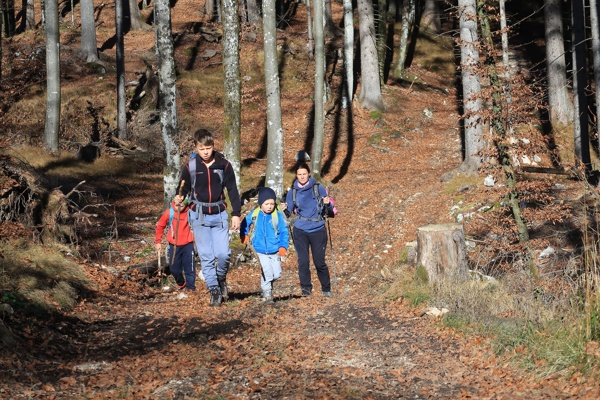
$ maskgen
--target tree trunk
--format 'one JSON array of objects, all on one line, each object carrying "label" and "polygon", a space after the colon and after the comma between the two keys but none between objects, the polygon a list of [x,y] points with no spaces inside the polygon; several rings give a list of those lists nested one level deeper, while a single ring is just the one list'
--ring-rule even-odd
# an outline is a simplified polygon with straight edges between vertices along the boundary
[{"label": "tree trunk", "polygon": [[358,97],[358,101],[362,107],[370,110],[385,111],[381,90],[381,86],[379,78],[379,65],[376,44],[376,39],[373,8],[373,3],[369,0],[358,0],[359,27],[360,41],[361,67],[361,89]]},{"label": "tree trunk", "polygon": [[[506,103],[510,105],[512,101],[511,90],[511,84],[510,61],[509,54],[508,31],[506,18],[505,3],[506,0],[499,0],[500,18],[501,37],[502,49],[502,55],[503,65],[505,69],[504,80],[504,85],[505,89],[504,91],[506,99]],[[512,121],[512,117],[509,114],[508,119]]]},{"label": "tree trunk", "polygon": [[587,109],[587,99],[585,91],[587,84],[586,59],[586,48],[585,43],[586,37],[584,28],[585,20],[584,0],[573,0],[571,4],[572,12],[573,73],[574,111],[574,144],[576,161],[584,166],[586,170],[590,170],[591,166]]},{"label": "tree trunk", "polygon": [[490,26],[488,13],[485,0],[479,0],[477,3],[477,11],[482,32],[483,48],[486,54],[485,62],[492,92],[491,129],[498,154],[499,159],[506,178],[506,183],[509,190],[509,202],[513,216],[519,235],[519,239],[521,243],[525,243],[529,241],[529,234],[527,225],[522,217],[517,187],[516,176],[507,146],[507,132],[504,122],[507,119],[503,117],[505,113],[502,104],[502,87],[495,63],[494,50],[494,45]]},{"label": "tree trunk", "polygon": [[230,162],[235,173],[237,186],[239,191],[240,186],[241,168],[241,151],[240,146],[241,124],[241,87],[239,53],[239,35],[238,0],[223,0],[223,12],[224,16],[223,31],[223,55],[224,77],[224,124],[223,129],[224,143],[223,148],[224,154]]},{"label": "tree trunk", "polygon": [[438,0],[425,0],[423,12],[421,20],[421,27],[433,33],[438,34],[441,32],[441,24],[440,13],[438,4]]},{"label": "tree trunk", "polygon": [[468,268],[466,256],[464,232],[461,224],[439,224],[437,225],[428,225],[417,229],[417,266],[425,268],[428,274],[428,282],[431,284],[437,284],[446,281],[459,281],[468,278]]},{"label": "tree trunk", "polygon": [[46,113],[44,139],[44,146],[50,153],[58,153],[59,149],[58,144],[60,125],[61,99],[60,64],[60,45],[59,28],[58,5],[57,0],[48,0],[45,8],[46,20],[46,70],[47,76]]},{"label": "tree trunk", "polygon": [[[600,123],[598,119],[600,106],[600,34],[598,10],[598,4],[597,0],[589,0],[592,42],[593,67],[594,73],[595,98],[596,114],[596,136],[600,138]],[[598,150],[600,153],[600,148]]]},{"label": "tree trunk", "polygon": [[546,55],[546,61],[548,85],[547,90],[550,122],[556,127],[560,125],[564,126],[573,123],[573,105],[569,95],[567,75],[561,6],[562,0],[547,0],[544,8]]},{"label": "tree trunk", "polygon": [[307,40],[308,38],[307,46],[307,51],[309,55],[309,58],[312,60],[314,56],[314,42],[313,27],[311,13],[311,4],[310,0],[305,0],[307,9]]},{"label": "tree trunk", "polygon": [[123,3],[129,0],[115,0],[115,20],[116,42],[116,75],[117,81],[116,85],[117,109],[117,137],[122,140],[127,140],[126,111],[125,80],[124,42],[124,26]]},{"label": "tree trunk", "polygon": [[352,0],[343,0],[344,12],[344,55],[345,77],[345,83],[346,103],[347,105],[352,103],[354,92],[354,32],[353,9]]},{"label": "tree trunk", "polygon": [[25,16],[24,20],[23,18],[24,24],[21,25],[24,26],[24,30],[28,30],[35,29],[35,13],[34,0],[24,0],[24,5],[26,9]]},{"label": "tree trunk", "polygon": [[216,0],[206,0],[205,3],[205,14],[208,22],[209,21],[210,22],[214,20],[216,15],[215,13],[216,7]]},{"label": "tree trunk", "polygon": [[332,16],[332,11],[331,0],[324,0],[324,33],[325,37],[329,38],[333,38],[337,36],[337,29]]},{"label": "tree trunk", "polygon": [[257,0],[246,0],[247,14],[247,19],[250,24],[254,26],[258,24],[261,18],[259,8],[257,2]]},{"label": "tree trunk", "polygon": [[283,194],[283,134],[280,93],[279,74],[279,64],[278,60],[276,36],[277,31],[276,26],[276,15],[275,0],[265,0],[263,3],[263,23],[264,45],[265,84],[267,104],[267,123],[268,149],[265,182],[265,186],[271,187],[280,198]]},{"label": "tree trunk", "polygon": [[385,80],[385,65],[387,46],[387,0],[377,0],[377,14],[378,16],[376,26],[377,24],[377,48],[379,64],[379,72],[380,84],[384,86]]},{"label": "tree trunk", "polygon": [[321,173],[322,158],[324,139],[324,131],[325,115],[324,111],[325,95],[325,62],[326,58],[325,53],[324,26],[324,21],[323,17],[324,5],[323,0],[316,0],[313,2],[314,10],[314,20],[315,57],[314,86],[314,122],[313,133],[314,133],[311,152],[311,173],[318,180]]},{"label": "tree trunk", "polygon": [[479,50],[476,10],[476,0],[459,0],[460,47],[461,53],[461,67],[464,131],[464,147],[465,151],[462,169],[471,173],[477,173],[482,161],[480,153],[483,147],[481,116],[482,107],[480,78],[478,74]]},{"label": "tree trunk", "polygon": [[97,43],[96,31],[95,27],[94,8],[93,0],[81,0],[80,8],[81,12],[81,35],[80,54],[82,58],[86,60],[86,62],[99,62]]},{"label": "tree trunk", "polygon": [[396,79],[400,79],[404,76],[408,47],[408,39],[412,31],[415,19],[416,9],[415,4],[415,0],[404,0],[402,8],[402,22],[397,60],[394,72],[394,76]]},{"label": "tree trunk", "polygon": [[158,60],[159,92],[158,99],[161,128],[161,133],[165,149],[164,194],[164,203],[166,207],[176,194],[179,179],[180,159],[180,153],[176,140],[178,132],[178,125],[176,107],[176,75],[174,59],[174,47],[172,38],[171,19],[169,0],[154,0],[154,15]]},{"label": "tree trunk", "polygon": [[[0,0],[3,7],[3,13],[2,13],[5,37],[10,37],[14,36],[16,28],[16,22],[15,11],[14,0]],[[55,7],[58,9],[58,6]]]},{"label": "tree trunk", "polygon": [[137,0],[127,0],[128,4],[129,12],[127,17],[129,18],[129,28],[132,30],[145,30],[149,28],[149,25],[145,22],[143,17],[138,6]]}]

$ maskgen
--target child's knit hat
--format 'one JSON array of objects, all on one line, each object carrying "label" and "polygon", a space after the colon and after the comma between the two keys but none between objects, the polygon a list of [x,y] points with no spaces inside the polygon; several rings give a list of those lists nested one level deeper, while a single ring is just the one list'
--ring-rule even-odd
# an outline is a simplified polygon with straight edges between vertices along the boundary
[{"label": "child's knit hat", "polygon": [[272,200],[276,201],[276,195],[273,189],[266,187],[264,187],[259,189],[258,200],[258,204],[261,205],[267,200],[270,199],[274,199]]}]

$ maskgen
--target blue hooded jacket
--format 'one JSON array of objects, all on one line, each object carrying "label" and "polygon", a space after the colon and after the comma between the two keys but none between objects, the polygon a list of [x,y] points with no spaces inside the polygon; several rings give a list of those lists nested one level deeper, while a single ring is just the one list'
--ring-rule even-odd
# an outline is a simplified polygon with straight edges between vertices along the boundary
[{"label": "blue hooded jacket", "polygon": [[[315,179],[311,177],[304,187],[300,187],[297,180],[294,181],[293,186],[297,190],[296,195],[296,207],[294,206],[293,197],[293,190],[289,190],[286,196],[287,209],[299,216],[294,221],[294,226],[299,229],[308,233],[317,231],[324,228],[325,224],[325,220],[321,216],[322,209],[319,206],[319,199],[315,199],[313,195],[313,186],[317,183]],[[321,185],[318,186],[320,196],[324,197],[328,195],[326,189]]]},{"label": "blue hooded jacket", "polygon": [[[266,214],[260,209],[254,221],[252,221],[252,213],[249,213],[242,222],[240,229],[240,235],[243,237],[247,236],[250,231],[251,225],[254,223],[254,231],[252,234],[252,246],[257,253],[266,254],[276,254],[281,247],[288,249],[289,237],[285,216],[279,210],[275,210],[270,214]],[[277,224],[278,228],[276,233],[273,224],[272,219],[274,213],[278,213],[277,220]]]}]

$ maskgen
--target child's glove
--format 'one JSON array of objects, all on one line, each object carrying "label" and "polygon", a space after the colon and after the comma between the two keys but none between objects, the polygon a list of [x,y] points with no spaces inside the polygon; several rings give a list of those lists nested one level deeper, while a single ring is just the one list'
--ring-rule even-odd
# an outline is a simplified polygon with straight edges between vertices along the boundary
[{"label": "child's glove", "polygon": [[281,257],[285,257],[287,253],[287,250],[285,248],[281,247],[280,247],[278,251],[278,255]]},{"label": "child's glove", "polygon": [[249,242],[249,236],[244,236],[242,240],[242,244],[248,244]]}]

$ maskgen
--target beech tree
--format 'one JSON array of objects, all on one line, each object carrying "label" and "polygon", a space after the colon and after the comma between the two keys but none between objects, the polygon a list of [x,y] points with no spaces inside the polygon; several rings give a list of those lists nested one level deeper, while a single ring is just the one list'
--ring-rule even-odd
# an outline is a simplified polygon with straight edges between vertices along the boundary
[{"label": "beech tree", "polygon": [[148,29],[148,24],[146,24],[138,6],[137,0],[128,0],[128,14],[125,16],[128,18],[128,22],[126,31],[130,30],[141,30]]},{"label": "beech tree", "polygon": [[587,109],[587,97],[585,91],[587,83],[586,60],[586,48],[585,43],[586,37],[584,27],[585,17],[584,4],[584,0],[575,0],[571,1],[572,34],[573,72],[574,112],[574,142],[576,161],[582,163],[588,170],[591,166],[590,152],[589,145],[589,137]]},{"label": "beech tree", "polygon": [[464,134],[464,157],[462,169],[471,173],[477,172],[482,162],[480,152],[483,147],[481,112],[482,108],[480,77],[477,68],[479,60],[477,21],[476,8],[476,0],[458,0],[458,5],[460,36],[461,68]]},{"label": "beech tree", "polygon": [[400,79],[404,76],[406,59],[407,57],[408,43],[408,39],[413,29],[416,12],[415,0],[404,0],[402,3],[402,21],[397,59],[394,71],[394,76],[396,79]]},{"label": "beech tree", "polygon": [[235,173],[238,188],[240,187],[241,155],[240,143],[241,127],[241,87],[239,53],[239,21],[237,12],[238,8],[238,4],[237,0],[223,0],[223,55],[224,77],[224,153],[230,162]]},{"label": "beech tree", "polygon": [[81,33],[80,54],[82,58],[86,60],[86,62],[99,62],[94,14],[94,7],[93,0],[81,0]]},{"label": "beech tree", "polygon": [[176,73],[174,59],[174,47],[172,37],[171,18],[169,0],[154,0],[154,23],[156,38],[158,61],[158,75],[159,79],[158,104],[161,127],[161,134],[165,148],[164,197],[165,206],[169,204],[170,200],[176,195],[179,178],[179,172],[181,161],[179,149],[177,145],[178,125],[176,107]]},{"label": "beech tree", "polygon": [[283,194],[283,132],[281,110],[279,76],[279,65],[277,52],[276,31],[276,9],[275,0],[263,0],[263,30],[264,52],[264,63],[265,83],[267,106],[267,125],[268,149],[265,182],[265,186],[271,187],[280,198]]},{"label": "beech tree", "polygon": [[[598,10],[598,4],[597,0],[589,0],[590,8],[591,33],[592,37],[592,49],[593,63],[595,91],[596,119],[596,135],[600,138],[600,123],[598,119],[599,114],[598,110],[600,106],[600,32]],[[599,153],[600,149],[598,149]]]},{"label": "beech tree", "polygon": [[45,28],[46,34],[46,113],[44,139],[44,146],[50,153],[58,153],[59,149],[58,144],[60,125],[61,97],[60,66],[60,44],[59,27],[58,4],[58,0],[46,0],[44,9],[46,24]]},{"label": "beech tree", "polygon": [[116,42],[116,75],[117,81],[116,85],[117,93],[117,114],[116,118],[117,122],[117,135],[119,139],[127,139],[126,114],[125,78],[124,45],[124,25],[123,2],[128,0],[115,0],[115,20]]},{"label": "beech tree", "polygon": [[369,0],[358,0],[359,29],[360,41],[361,67],[361,88],[357,100],[363,108],[374,110],[383,111],[385,107],[383,101],[379,76],[379,64],[376,43],[375,25],[373,7],[373,3]]},{"label": "beech tree", "polygon": [[314,110],[313,137],[311,153],[311,173],[316,178],[320,177],[324,139],[324,127],[325,117],[324,112],[325,80],[325,61],[324,18],[324,4],[323,0],[314,0],[313,5],[314,11],[313,26],[315,50],[314,55],[315,59],[314,84]]},{"label": "beech tree", "polygon": [[441,32],[441,21],[438,0],[425,0],[424,3],[422,17],[420,26],[425,29],[437,34]]},{"label": "beech tree", "polygon": [[557,127],[559,125],[565,126],[573,122],[573,105],[569,93],[569,86],[567,78],[567,70],[566,66],[561,5],[562,0],[547,0],[544,9],[546,62],[548,87],[547,89],[548,97],[548,108],[550,120],[553,126]]},{"label": "beech tree", "polygon": [[344,56],[345,78],[345,90],[346,97],[344,97],[347,105],[352,103],[354,92],[354,70],[353,66],[354,60],[354,21],[352,0],[343,0],[344,14]]}]

